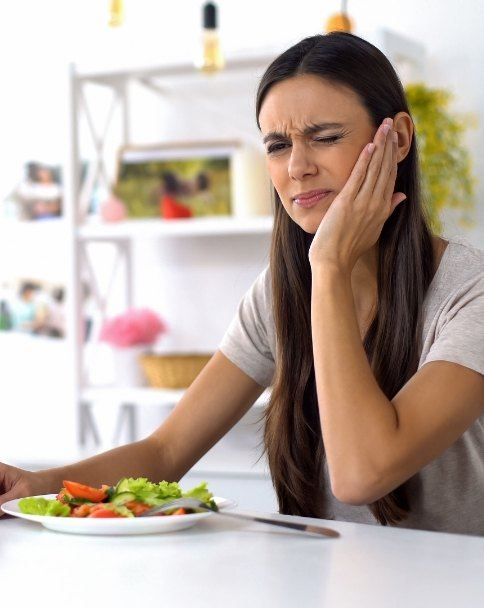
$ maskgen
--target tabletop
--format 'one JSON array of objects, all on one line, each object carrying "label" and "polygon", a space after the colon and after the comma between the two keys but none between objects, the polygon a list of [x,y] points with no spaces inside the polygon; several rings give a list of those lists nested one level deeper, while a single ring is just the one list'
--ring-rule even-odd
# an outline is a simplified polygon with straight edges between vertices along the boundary
[{"label": "tabletop", "polygon": [[0,518],[0,572],[2,605],[27,606],[19,598],[37,607],[45,605],[66,605],[70,608],[97,606],[170,606],[250,608],[266,607],[377,608],[423,607],[464,608],[484,605],[484,538],[480,537],[392,528],[276,515],[271,516],[293,521],[321,523],[339,531],[341,535],[338,539],[321,539],[260,524],[240,522],[213,514],[190,529],[170,533],[134,536],[80,536],[49,531],[37,523],[11,518]]}]

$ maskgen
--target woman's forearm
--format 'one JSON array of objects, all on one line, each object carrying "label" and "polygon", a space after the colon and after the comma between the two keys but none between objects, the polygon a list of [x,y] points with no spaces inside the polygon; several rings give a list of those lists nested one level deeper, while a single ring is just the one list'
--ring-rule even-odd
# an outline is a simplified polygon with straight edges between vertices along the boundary
[{"label": "woman's forearm", "polygon": [[337,271],[313,268],[311,313],[314,365],[322,433],[334,492],[345,496],[348,488],[354,487],[358,484],[369,485],[378,477],[381,463],[392,446],[398,423],[395,409],[379,387],[368,362],[359,332],[350,277]]},{"label": "woman's forearm", "polygon": [[70,465],[41,471],[37,474],[42,477],[45,485],[45,493],[51,493],[58,492],[62,485],[62,481],[66,479],[98,487],[102,484],[114,485],[121,477],[146,477],[153,481],[160,481],[164,479],[170,481],[178,481],[178,479],[171,479],[172,475],[170,463],[167,454],[155,439],[151,436],[146,439],[116,448]]}]

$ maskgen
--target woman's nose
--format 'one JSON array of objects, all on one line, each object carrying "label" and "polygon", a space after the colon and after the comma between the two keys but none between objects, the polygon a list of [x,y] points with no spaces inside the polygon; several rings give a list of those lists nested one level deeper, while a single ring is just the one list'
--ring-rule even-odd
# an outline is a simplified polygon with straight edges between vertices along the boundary
[{"label": "woman's nose", "polygon": [[304,177],[314,175],[317,173],[317,166],[312,158],[311,151],[307,150],[305,146],[299,146],[293,144],[288,166],[288,173],[290,178],[298,181],[303,179]]}]

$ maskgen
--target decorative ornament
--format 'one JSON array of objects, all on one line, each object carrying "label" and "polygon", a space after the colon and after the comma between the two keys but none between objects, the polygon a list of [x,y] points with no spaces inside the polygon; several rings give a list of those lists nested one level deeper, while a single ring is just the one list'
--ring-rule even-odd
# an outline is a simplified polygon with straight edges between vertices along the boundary
[{"label": "decorative ornament", "polygon": [[127,217],[127,211],[125,203],[120,199],[114,195],[110,195],[101,205],[100,214],[102,219],[106,222],[116,222],[125,220]]}]

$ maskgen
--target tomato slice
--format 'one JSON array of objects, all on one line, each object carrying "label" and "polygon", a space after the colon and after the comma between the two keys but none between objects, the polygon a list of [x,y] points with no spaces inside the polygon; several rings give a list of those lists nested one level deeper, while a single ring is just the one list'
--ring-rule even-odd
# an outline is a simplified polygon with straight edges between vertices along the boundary
[{"label": "tomato slice", "polygon": [[62,488],[56,498],[58,501],[64,504],[69,504],[71,498],[73,497],[69,495],[69,493],[64,489],[66,488]]},{"label": "tomato slice", "polygon": [[178,509],[171,514],[173,515],[186,515],[187,513],[186,509],[184,508],[180,508]]},{"label": "tomato slice", "polygon": [[102,508],[96,508],[98,509],[93,509],[90,514],[86,517],[90,518],[118,518],[123,517],[123,516],[110,509]]},{"label": "tomato slice", "polygon": [[124,506],[125,506],[136,516],[140,515],[151,508],[150,506],[140,501],[133,500],[133,501],[126,502]]},{"label": "tomato slice", "polygon": [[71,516],[74,517],[80,518],[89,516],[91,512],[91,505],[87,504],[83,504],[79,506],[72,509]]},{"label": "tomato slice", "polygon": [[63,481],[63,485],[69,494],[75,498],[80,498],[85,499],[92,502],[100,502],[106,498],[107,494],[103,488],[99,489],[95,488],[75,482],[69,481]]}]

